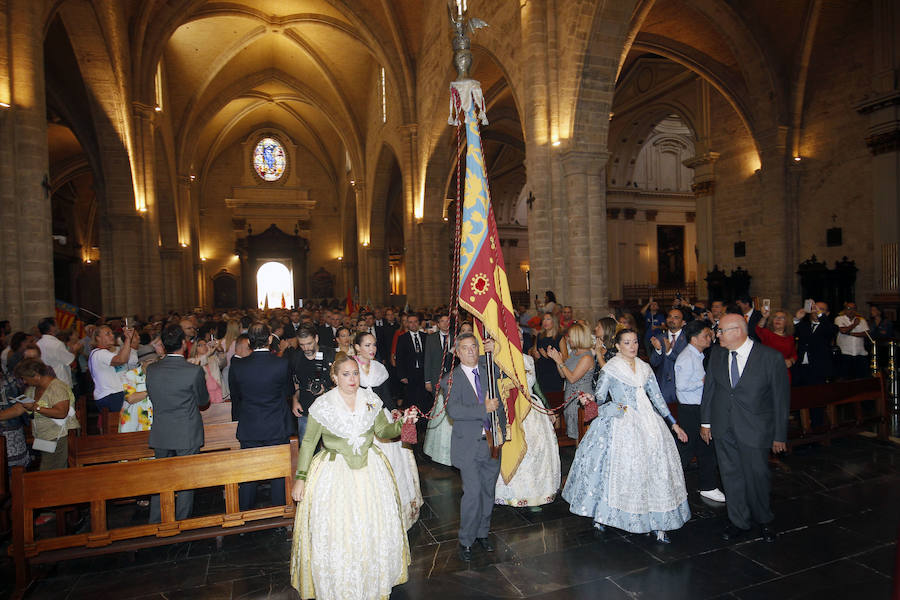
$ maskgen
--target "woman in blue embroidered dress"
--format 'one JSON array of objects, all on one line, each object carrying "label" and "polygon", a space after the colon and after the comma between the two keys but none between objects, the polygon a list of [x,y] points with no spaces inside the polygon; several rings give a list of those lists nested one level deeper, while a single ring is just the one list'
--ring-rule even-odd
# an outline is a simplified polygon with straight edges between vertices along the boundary
[{"label": "woman in blue embroidered dress", "polygon": [[[676,447],[668,426],[683,443],[688,437],[671,415],[662,397],[655,377],[649,365],[637,357],[639,346],[637,333],[630,329],[623,329],[616,334],[614,342],[619,353],[607,362],[601,371],[595,391],[595,398],[600,405],[598,417],[593,422],[578,448],[562,495],[569,502],[572,513],[592,517],[597,528],[602,530],[606,525],[636,533],[655,533],[659,542],[668,543],[667,531],[678,529],[691,518],[682,468]],[[613,400],[605,403],[608,393]]]}]

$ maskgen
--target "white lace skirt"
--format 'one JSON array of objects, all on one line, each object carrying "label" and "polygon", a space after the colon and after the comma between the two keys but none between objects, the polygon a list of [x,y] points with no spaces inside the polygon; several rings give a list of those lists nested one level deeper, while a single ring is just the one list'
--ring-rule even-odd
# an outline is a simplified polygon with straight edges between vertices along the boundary
[{"label": "white lace skirt", "polygon": [[523,421],[523,426],[527,448],[526,453],[513,478],[508,485],[504,483],[502,476],[498,478],[495,493],[495,503],[512,506],[537,506],[553,502],[559,489],[561,477],[559,452],[556,435],[549,416],[532,409]]},{"label": "white lace skirt", "polygon": [[397,485],[399,495],[404,528],[408,530],[418,519],[420,510],[423,503],[417,466],[412,450],[404,447],[401,441],[384,442],[376,438],[374,444],[381,449],[391,465]]},{"label": "white lace skirt", "polygon": [[342,456],[321,452],[315,456],[311,463],[303,500],[297,507],[291,561],[291,582],[302,598],[315,598],[319,600],[364,600],[387,599],[393,586],[406,582],[410,560],[406,533],[401,520],[397,490],[388,460],[377,448],[370,447],[367,467],[354,470],[349,468]]}]

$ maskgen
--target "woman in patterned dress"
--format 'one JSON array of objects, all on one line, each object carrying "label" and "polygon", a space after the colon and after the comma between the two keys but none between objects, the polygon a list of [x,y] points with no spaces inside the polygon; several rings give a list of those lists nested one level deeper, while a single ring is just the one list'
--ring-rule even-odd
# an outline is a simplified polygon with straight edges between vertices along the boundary
[{"label": "woman in patterned dress", "polygon": [[[593,518],[597,530],[609,525],[633,533],[655,532],[658,542],[669,543],[667,531],[678,529],[691,518],[680,458],[669,428],[673,430],[680,441],[687,442],[687,436],[669,412],[650,366],[637,357],[639,346],[637,332],[624,328],[615,335],[615,343],[618,354],[607,362],[601,372],[594,397],[600,405],[599,413],[578,447],[563,493],[573,513]],[[613,401],[605,402],[608,392]]]}]

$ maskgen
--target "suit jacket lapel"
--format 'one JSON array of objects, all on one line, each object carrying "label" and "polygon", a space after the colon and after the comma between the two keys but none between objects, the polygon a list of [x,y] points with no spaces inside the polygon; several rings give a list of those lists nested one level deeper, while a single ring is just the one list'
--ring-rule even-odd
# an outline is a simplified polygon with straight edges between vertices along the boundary
[{"label": "suit jacket lapel", "polygon": [[759,357],[759,353],[757,348],[760,342],[754,342],[750,354],[749,354],[738,384],[739,387],[748,376],[748,371],[752,377],[758,367]]}]

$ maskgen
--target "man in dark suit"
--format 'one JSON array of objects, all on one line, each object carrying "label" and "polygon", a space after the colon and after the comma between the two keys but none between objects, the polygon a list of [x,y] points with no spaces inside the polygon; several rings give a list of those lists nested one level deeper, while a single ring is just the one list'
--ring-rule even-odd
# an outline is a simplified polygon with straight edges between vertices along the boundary
[{"label": "man in dark suit", "polygon": [[[171,324],[162,331],[161,340],[167,355],[161,360],[147,367],[146,378],[147,392],[153,403],[154,424],[149,437],[149,446],[153,448],[155,458],[164,458],[197,454],[204,443],[204,430],[199,408],[210,403],[203,368],[185,361],[187,341],[182,326]],[[177,493],[175,519],[180,520],[191,517],[194,490],[185,490]],[[159,496],[154,494],[151,498],[149,523],[157,523],[161,520]]]},{"label": "man in dark suit", "polygon": [[[456,351],[461,363],[453,371],[453,384],[447,395],[447,412],[454,422],[451,444],[451,464],[460,470],[463,492],[460,505],[459,552],[460,558],[465,561],[471,560],[473,543],[477,541],[484,550],[490,552],[495,549],[489,539],[490,523],[495,497],[496,484],[500,469],[500,460],[492,459],[487,438],[491,412],[498,411],[499,422],[505,436],[506,418],[502,402],[498,401],[496,391],[496,374],[494,381],[490,381],[484,359],[479,359],[478,342],[472,333],[464,333],[456,337]],[[493,351],[493,342],[489,340],[485,342],[485,351]],[[494,398],[488,398],[488,385],[494,386]],[[450,375],[442,381],[442,389],[447,389]]]},{"label": "man in dark suit", "polygon": [[[426,389],[424,373],[425,355],[424,351],[427,335],[419,331],[419,322],[422,314],[410,314],[407,320],[408,331],[398,339],[397,348],[397,375],[402,383],[406,385],[405,398],[406,403],[404,407],[417,406],[422,413],[427,413],[433,405],[433,398]],[[419,440],[423,440],[426,423],[426,419],[420,419],[416,426],[421,430]]]},{"label": "man in dark suit", "polygon": [[797,312],[796,319],[795,334],[798,342],[797,351],[798,360],[794,367],[793,383],[797,386],[823,384],[833,376],[832,344],[837,331],[833,323],[827,315],[827,303],[817,301],[812,312],[808,313],[802,309]]},{"label": "man in dark suit", "polygon": [[393,308],[386,308],[384,312],[384,318],[381,325],[378,325],[378,320],[376,317],[376,341],[379,355],[383,359],[383,363],[390,368],[390,356],[394,333],[399,329],[400,325],[395,316]]},{"label": "man in dark suit", "polygon": [[436,332],[426,338],[425,349],[425,359],[424,373],[426,390],[430,393],[434,394],[434,389],[443,375],[449,372],[453,364],[453,358],[452,349],[453,343],[450,332],[450,315],[441,315],[438,319]]},{"label": "man in dark suit", "polygon": [[337,344],[335,337],[338,329],[341,325],[342,316],[339,311],[327,311],[324,318],[326,322],[316,328],[318,337],[318,345],[328,348],[336,348]]},{"label": "man in dark suit", "polygon": [[675,375],[675,364],[678,356],[688,343],[687,337],[683,334],[684,314],[681,308],[676,307],[669,310],[666,321],[668,331],[661,331],[653,335],[650,339],[652,347],[649,351],[649,361],[654,370],[663,397],[667,403],[671,404],[677,402]]},{"label": "man in dark suit", "polygon": [[700,413],[702,439],[707,443],[714,438],[719,467],[727,498],[727,510],[730,522],[722,534],[723,540],[732,540],[746,533],[755,521],[760,526],[763,539],[774,542],[775,533],[771,525],[774,516],[770,508],[770,475],[768,463],[769,451],[777,453],[785,451],[790,397],[788,374],[781,353],[747,337],[747,323],[741,315],[727,314],[720,321],[720,346],[713,348],[705,378]]},{"label": "man in dark suit", "polygon": [[752,298],[747,294],[743,294],[736,299],[735,303],[740,310],[748,326],[748,336],[755,341],[759,341],[756,331],[756,326],[762,318],[760,311],[754,309]]},{"label": "man in dark suit", "polygon": [[[289,404],[294,392],[288,360],[269,352],[272,336],[269,325],[259,322],[251,325],[247,331],[252,352],[250,356],[232,362],[229,372],[229,384],[231,392],[233,420],[238,421],[237,436],[242,448],[251,448],[284,444],[289,442],[290,424]],[[239,498],[241,510],[254,509],[258,482],[240,483]],[[284,479],[271,480],[271,497],[273,506],[283,505],[285,501]]]}]

